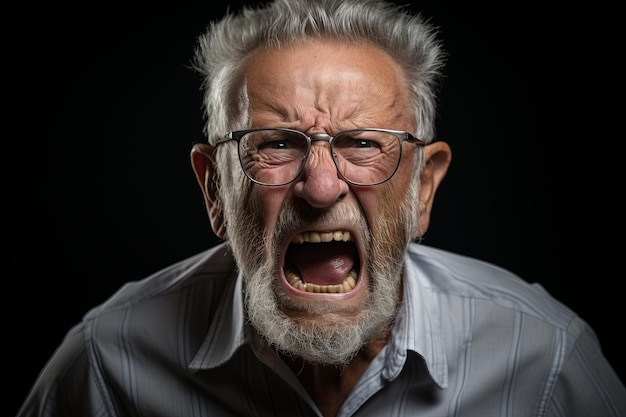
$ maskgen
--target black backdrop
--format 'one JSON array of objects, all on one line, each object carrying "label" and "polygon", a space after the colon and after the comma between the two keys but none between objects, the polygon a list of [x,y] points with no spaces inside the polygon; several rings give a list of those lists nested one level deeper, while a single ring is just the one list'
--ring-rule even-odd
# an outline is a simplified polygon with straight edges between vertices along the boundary
[{"label": "black backdrop", "polygon": [[[202,250],[215,243],[189,161],[191,143],[202,138],[200,79],[188,67],[195,39],[211,18],[221,15],[228,5],[200,5],[163,9],[125,10],[121,8],[19,9],[3,15],[2,156],[3,232],[5,265],[2,275],[5,312],[4,357],[9,366],[10,410],[16,411],[39,371],[67,331],[91,307],[103,301],[126,281],[139,279],[168,264]],[[503,9],[473,4],[460,6],[425,0],[419,7],[440,29],[449,56],[439,109],[438,137],[452,144],[453,164],[437,196],[433,218],[425,243],[497,263],[542,286],[577,312],[596,329],[605,353],[623,378],[625,369],[618,350],[618,338],[609,327],[621,314],[612,297],[619,287],[595,258],[589,208],[585,113],[581,92],[590,70],[587,40],[574,12],[561,10],[557,13],[528,3]]]}]

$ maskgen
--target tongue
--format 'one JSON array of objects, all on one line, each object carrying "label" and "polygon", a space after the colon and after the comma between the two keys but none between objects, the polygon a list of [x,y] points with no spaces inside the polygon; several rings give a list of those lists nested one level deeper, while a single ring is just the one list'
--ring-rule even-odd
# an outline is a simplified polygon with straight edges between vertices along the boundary
[{"label": "tongue", "polygon": [[291,246],[288,255],[295,266],[303,282],[321,285],[330,285],[341,284],[353,266],[357,257],[356,249],[354,243],[340,242],[332,242],[330,243],[302,244],[295,244]]}]

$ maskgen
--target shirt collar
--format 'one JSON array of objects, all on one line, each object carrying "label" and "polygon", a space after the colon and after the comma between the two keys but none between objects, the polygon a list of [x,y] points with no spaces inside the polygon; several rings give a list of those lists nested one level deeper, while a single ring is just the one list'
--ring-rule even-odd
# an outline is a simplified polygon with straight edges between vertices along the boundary
[{"label": "shirt collar", "polygon": [[444,344],[441,333],[440,312],[436,297],[428,296],[430,291],[425,274],[411,256],[407,256],[404,274],[404,298],[399,310],[385,354],[385,362],[382,373],[383,377],[390,380],[398,376],[402,369],[409,351],[415,352],[423,358],[432,379],[442,389],[446,388],[448,384],[447,378],[448,370]]},{"label": "shirt collar", "polygon": [[195,371],[203,369],[209,369],[217,367],[228,361],[238,349],[239,347],[248,342],[249,338],[244,328],[244,315],[242,295],[242,276],[239,272],[235,279],[229,279],[229,287],[224,290],[224,294],[230,294],[230,297],[224,297],[222,302],[218,309],[207,334],[199,350],[189,365],[190,370]]}]

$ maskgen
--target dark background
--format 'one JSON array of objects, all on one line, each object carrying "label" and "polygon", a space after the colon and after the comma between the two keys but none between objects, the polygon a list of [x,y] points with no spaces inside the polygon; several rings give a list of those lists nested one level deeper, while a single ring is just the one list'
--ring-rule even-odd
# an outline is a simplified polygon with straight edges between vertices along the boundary
[{"label": "dark background", "polygon": [[[5,313],[4,358],[11,372],[5,378],[11,392],[7,397],[10,411],[15,412],[40,370],[68,330],[90,308],[102,302],[127,281],[139,279],[171,263],[198,252],[215,243],[189,161],[190,144],[202,138],[200,78],[188,68],[196,38],[210,20],[225,13],[226,5],[205,4],[201,6],[130,11],[122,8],[18,9],[1,17],[3,70],[2,97],[2,230],[7,268],[2,272]],[[432,222],[424,243],[487,260],[514,271],[528,281],[538,282],[595,327],[604,351],[624,381],[625,369],[613,325],[624,315],[616,302],[620,283],[604,260],[597,259],[596,219],[591,212],[590,188],[602,180],[589,171],[589,119],[584,110],[583,94],[589,77],[602,77],[600,67],[590,65],[589,28],[579,25],[583,13],[560,9],[558,13],[530,3],[502,8],[479,5],[446,5],[428,0],[419,7],[440,29],[449,57],[440,102],[438,137],[452,144],[453,164],[437,195]]]}]

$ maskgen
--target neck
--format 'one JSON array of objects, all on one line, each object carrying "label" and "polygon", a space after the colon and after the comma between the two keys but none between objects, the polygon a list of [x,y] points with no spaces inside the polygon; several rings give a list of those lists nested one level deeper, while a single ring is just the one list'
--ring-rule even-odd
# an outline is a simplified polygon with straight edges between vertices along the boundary
[{"label": "neck", "polygon": [[285,362],[295,374],[325,417],[334,417],[352,389],[371,362],[387,343],[390,333],[386,331],[384,335],[370,342],[358,352],[348,365],[342,366],[323,364],[311,364],[300,358],[282,357]]}]

